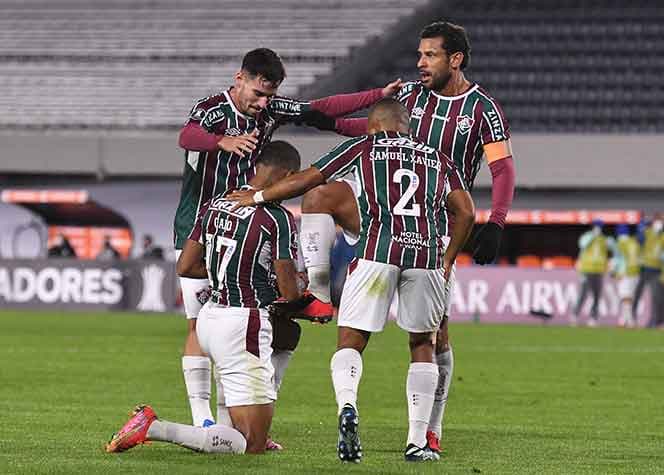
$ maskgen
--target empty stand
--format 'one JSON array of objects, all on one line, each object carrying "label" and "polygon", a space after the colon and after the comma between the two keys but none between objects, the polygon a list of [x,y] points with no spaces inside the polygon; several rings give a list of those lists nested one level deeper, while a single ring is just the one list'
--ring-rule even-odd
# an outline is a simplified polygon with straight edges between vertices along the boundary
[{"label": "empty stand", "polygon": [[[230,84],[229,80],[237,69],[237,64],[200,63],[193,67],[185,67],[180,61],[140,62],[118,62],[90,63],[68,60],[41,62],[8,62],[3,65],[3,73],[0,77],[0,89],[4,92],[0,97],[0,126],[30,128],[47,126],[77,128],[101,127],[108,128],[139,127],[154,128],[182,125],[195,99],[211,94]],[[288,78],[279,92],[288,95],[295,94],[298,82],[312,81],[316,75],[328,70],[324,63],[300,62],[290,65],[287,61]],[[191,75],[195,70],[195,80]]]},{"label": "empty stand", "polygon": [[[333,0],[258,0],[249,3],[237,0],[107,0],[0,0],[0,128],[86,127],[143,128],[178,127],[194,99],[227,87],[245,51],[264,45],[281,53],[289,74],[280,92],[296,96],[298,91],[314,92],[318,78],[328,78],[326,84],[334,86],[338,79],[356,75],[350,91],[382,85],[396,77],[416,78],[416,51],[419,27],[435,19],[449,19],[467,27],[473,48],[469,78],[482,84],[502,103],[514,131],[537,132],[572,132],[661,133],[664,129],[664,32],[664,9],[658,0],[635,0],[628,3],[616,0],[505,0],[497,3],[480,0]],[[341,68],[349,57],[364,59],[380,57],[380,65],[359,73]],[[410,31],[394,33],[420,7],[424,7]],[[376,50],[374,38],[391,38],[386,46]]]},{"label": "empty stand", "polygon": [[257,0],[249,3],[235,0],[155,0],[145,1],[113,0],[92,2],[83,0],[0,0],[0,116],[0,127],[67,128],[89,127],[148,128],[175,127],[182,123],[194,100],[229,86],[244,53],[256,47],[270,47],[281,55],[286,65],[288,76],[280,91],[293,96],[300,87],[331,71],[334,63],[375,35],[379,35],[427,0],[339,0],[324,2],[313,0]]},{"label": "empty stand", "polygon": [[[471,64],[466,76],[487,88],[503,105],[513,130],[531,132],[575,132],[648,133],[664,131],[664,84],[661,79],[664,75],[664,9],[660,0],[638,0],[627,2],[612,0],[542,1],[514,0],[488,2],[481,0],[451,0],[440,4],[434,19],[448,19],[466,27],[472,46]],[[416,51],[419,32],[413,30],[412,37],[400,41],[394,52],[385,56],[381,70],[362,77],[360,82],[376,85],[396,76],[416,78]],[[422,18],[420,24],[424,25],[434,18]]]}]

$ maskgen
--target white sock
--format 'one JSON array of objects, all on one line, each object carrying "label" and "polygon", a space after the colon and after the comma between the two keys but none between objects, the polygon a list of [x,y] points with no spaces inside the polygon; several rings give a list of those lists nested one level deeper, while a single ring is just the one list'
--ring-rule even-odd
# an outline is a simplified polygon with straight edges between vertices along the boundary
[{"label": "white sock", "polygon": [[349,404],[357,409],[357,395],[363,367],[362,356],[357,350],[349,348],[345,348],[337,351],[333,356],[331,362],[331,366],[332,380],[338,406],[339,415],[344,405]]},{"label": "white sock", "polygon": [[205,419],[214,420],[212,414],[210,407],[211,377],[211,363],[209,357],[199,356],[182,356],[182,362],[183,374],[191,409],[193,424],[195,426],[202,426]]},{"label": "white sock", "polygon": [[230,415],[228,407],[225,404],[225,394],[223,386],[221,382],[221,378],[217,368],[215,366],[215,380],[217,392],[217,415],[216,424],[226,426],[233,427],[232,421]]},{"label": "white sock", "polygon": [[448,351],[433,356],[437,365],[439,374],[431,416],[429,420],[429,430],[433,432],[440,438],[442,435],[443,418],[453,374],[454,360],[451,346]]},{"label": "white sock", "polygon": [[275,386],[275,390],[278,392],[280,388],[285,372],[290,362],[290,360],[293,354],[293,351],[285,350],[273,350],[271,361],[275,371],[274,382]]},{"label": "white sock", "polygon": [[411,363],[408,372],[406,385],[408,409],[409,425],[407,444],[414,444],[418,447],[423,448],[426,444],[426,433],[433,404],[435,391],[438,380],[438,368],[436,364],[432,363]]},{"label": "white sock", "polygon": [[301,217],[301,233],[300,237],[302,253],[309,281],[309,289],[316,297],[325,302],[330,302],[330,254],[336,238],[336,229],[333,218],[329,214],[313,213],[304,213]]},{"label": "white sock", "polygon": [[209,453],[228,453],[241,454],[245,452],[246,448],[246,440],[242,434],[232,427],[220,425],[213,425],[205,428],[171,422],[160,420],[155,420],[150,426],[147,433],[147,439],[154,441],[160,441],[173,443],[197,451]]}]

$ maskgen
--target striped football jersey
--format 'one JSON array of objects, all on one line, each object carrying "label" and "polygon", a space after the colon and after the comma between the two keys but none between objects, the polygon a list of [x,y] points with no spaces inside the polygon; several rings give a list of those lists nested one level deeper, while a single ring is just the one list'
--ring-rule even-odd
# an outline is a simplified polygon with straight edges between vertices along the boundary
[{"label": "striped football jersey", "polygon": [[402,268],[422,268],[435,269],[441,267],[445,247],[443,239],[448,230],[444,212],[446,197],[451,191],[465,188],[462,178],[452,161],[434,148],[411,136],[394,132],[381,132],[375,135],[364,136],[346,140],[313,164],[322,173],[326,180],[352,173],[356,176],[361,188],[358,202],[361,221],[360,235],[355,257],[396,265]]},{"label": "striped football jersey", "polygon": [[212,291],[212,298],[219,304],[232,307],[263,308],[273,302],[278,296],[276,277],[273,270],[273,261],[281,259],[297,260],[297,231],[292,214],[281,205],[269,203],[259,206],[242,208],[232,211],[233,203],[224,201],[224,194],[218,194],[202,207],[189,238],[205,246],[205,260]]},{"label": "striped football jersey", "polygon": [[239,187],[248,183],[255,173],[255,162],[262,149],[270,140],[275,130],[284,123],[296,119],[303,113],[310,109],[310,103],[298,101],[283,97],[276,97],[271,100],[267,108],[254,118],[241,113],[234,104],[228,90],[221,93],[198,101],[191,110],[187,123],[193,122],[199,124],[209,132],[218,135],[234,136],[252,132],[258,128],[258,144],[254,152],[245,157],[220,150],[215,152],[185,151],[185,162],[180,199],[176,213],[174,225],[175,249],[181,249],[191,230],[202,205],[216,195]]},{"label": "striped football jersey", "polygon": [[410,114],[410,126],[412,134],[420,140],[437,149],[452,159],[459,170],[468,188],[472,190],[475,179],[482,163],[483,145],[494,142],[506,140],[510,137],[509,126],[499,103],[477,84],[472,85],[465,93],[455,96],[442,96],[428,89],[418,82],[407,82],[401,89],[396,99],[405,104]]}]

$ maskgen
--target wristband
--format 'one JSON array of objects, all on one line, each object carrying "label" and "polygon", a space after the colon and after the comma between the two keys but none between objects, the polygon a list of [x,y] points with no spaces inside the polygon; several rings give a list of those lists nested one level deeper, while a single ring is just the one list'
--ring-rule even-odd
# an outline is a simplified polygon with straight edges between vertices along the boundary
[{"label": "wristband", "polygon": [[261,190],[256,192],[255,192],[253,196],[253,201],[254,199],[255,204],[259,204],[264,202],[265,201],[263,197],[263,190]]}]

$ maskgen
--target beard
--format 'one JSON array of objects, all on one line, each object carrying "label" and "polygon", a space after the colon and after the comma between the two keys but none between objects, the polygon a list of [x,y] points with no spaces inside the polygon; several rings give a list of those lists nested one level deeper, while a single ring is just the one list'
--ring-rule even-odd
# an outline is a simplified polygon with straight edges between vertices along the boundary
[{"label": "beard", "polygon": [[432,77],[431,90],[435,91],[439,91],[445,88],[449,82],[452,76],[451,72],[448,71]]}]

